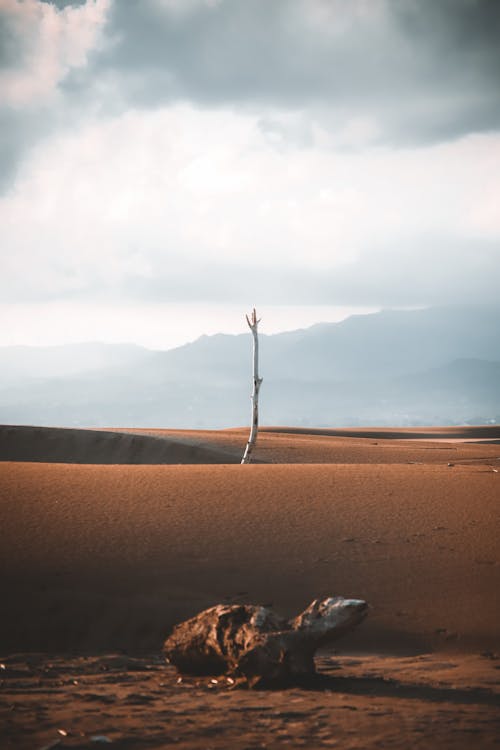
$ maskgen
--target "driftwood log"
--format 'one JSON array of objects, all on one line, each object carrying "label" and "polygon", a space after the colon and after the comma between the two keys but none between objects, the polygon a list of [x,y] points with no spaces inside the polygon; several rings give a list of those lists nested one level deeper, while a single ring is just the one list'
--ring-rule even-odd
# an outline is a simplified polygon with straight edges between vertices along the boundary
[{"label": "driftwood log", "polygon": [[355,628],[366,616],[368,604],[361,600],[336,597],[314,600],[306,610],[293,619],[287,620],[279,616],[267,607],[251,605],[217,605],[176,626],[164,645],[164,650],[167,660],[183,674],[198,675],[219,675],[224,674],[243,679],[251,685],[272,682],[286,683],[315,674],[314,655],[318,648],[326,645]]}]

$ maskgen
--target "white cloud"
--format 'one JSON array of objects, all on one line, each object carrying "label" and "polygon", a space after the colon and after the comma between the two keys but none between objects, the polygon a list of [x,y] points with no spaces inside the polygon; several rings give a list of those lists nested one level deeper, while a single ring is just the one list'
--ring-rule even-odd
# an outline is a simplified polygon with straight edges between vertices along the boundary
[{"label": "white cloud", "polygon": [[58,85],[71,69],[86,66],[88,52],[96,48],[111,0],[92,0],[78,7],[69,6],[61,10],[50,4],[32,0],[1,0],[0,11],[9,28],[10,33],[16,40],[19,50],[15,60],[6,68],[0,71],[0,91],[3,106],[22,107],[31,107],[54,96]]},{"label": "white cloud", "polygon": [[[145,112],[131,111],[114,119],[89,121],[77,132],[53,138],[37,150],[20,175],[14,190],[0,201],[0,222],[3,228],[3,255],[0,261],[3,295],[28,299],[77,296],[155,296],[173,293],[193,299],[218,299],[236,272],[251,267],[256,271],[247,284],[273,273],[273,284],[292,275],[297,290],[311,272],[325,282],[341,271],[356,286],[356,277],[373,254],[393,261],[433,238],[445,239],[448,250],[456,240],[462,250],[480,240],[500,241],[500,218],[494,208],[500,189],[500,136],[471,136],[452,143],[413,150],[370,149],[358,153],[325,148],[321,137],[304,148],[291,141],[285,149],[272,146],[255,115],[220,110],[201,110],[185,105]],[[432,273],[428,259],[420,270],[422,276]],[[378,304],[385,304],[386,289],[380,288]],[[364,303],[373,305],[373,295]]]},{"label": "white cloud", "polygon": [[[269,327],[294,327],[339,316],[338,305],[364,307],[493,301],[500,258],[500,133],[485,131],[498,124],[497,35],[500,14],[490,2],[430,4],[422,14],[415,3],[385,0],[243,0],[145,0],[139,4],[112,0],[91,0],[77,5],[26,0],[0,0],[0,38],[5,66],[0,73],[0,114],[4,137],[0,147],[0,180],[9,190],[0,198],[2,329],[32,343],[48,332],[62,340],[95,338],[140,340],[149,345],[172,345],[202,332],[233,331],[246,306],[258,305]],[[176,320],[176,329],[163,344],[164,317]],[[455,42],[467,29],[468,50]]]}]

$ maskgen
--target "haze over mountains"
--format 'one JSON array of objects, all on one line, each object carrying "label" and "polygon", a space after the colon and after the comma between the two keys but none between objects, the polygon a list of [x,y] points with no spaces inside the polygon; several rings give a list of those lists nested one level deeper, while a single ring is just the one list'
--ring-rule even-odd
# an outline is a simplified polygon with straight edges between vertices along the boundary
[{"label": "haze over mountains", "polygon": [[[353,316],[339,323],[322,323],[307,329],[261,337],[261,423],[271,425],[323,426],[456,424],[500,421],[500,307],[450,307],[408,311],[383,311],[377,314]],[[151,351],[135,345],[79,344],[57,347],[0,347],[0,422],[6,424],[29,424],[62,426],[216,428],[245,425],[249,420],[251,381],[251,334],[203,336],[194,342],[168,351]]]}]

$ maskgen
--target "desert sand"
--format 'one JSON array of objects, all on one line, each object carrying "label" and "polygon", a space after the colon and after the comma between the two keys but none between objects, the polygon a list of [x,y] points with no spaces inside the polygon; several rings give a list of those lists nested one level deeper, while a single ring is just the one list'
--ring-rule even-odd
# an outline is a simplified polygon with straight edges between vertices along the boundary
[{"label": "desert sand", "polygon": [[[260,433],[253,466],[238,466],[248,431],[111,430],[67,430],[5,427],[0,430],[0,557],[2,608],[0,627],[0,733],[4,748],[96,747],[96,736],[106,736],[117,747],[256,748],[497,747],[500,739],[500,544],[500,428],[492,427],[377,430],[319,430],[268,428]],[[219,601],[271,604],[284,615],[296,614],[316,596],[341,595],[369,600],[371,609],[365,624],[318,659],[318,678],[312,684],[274,691],[235,691],[222,679],[178,680],[178,674],[161,659],[161,644],[174,624]]]}]

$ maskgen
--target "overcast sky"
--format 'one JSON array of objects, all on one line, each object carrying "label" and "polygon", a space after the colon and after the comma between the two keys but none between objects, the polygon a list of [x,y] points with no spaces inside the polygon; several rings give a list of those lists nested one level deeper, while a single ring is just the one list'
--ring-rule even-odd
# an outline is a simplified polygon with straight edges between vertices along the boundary
[{"label": "overcast sky", "polygon": [[245,331],[244,313],[254,305],[262,312],[264,332],[292,328],[379,308],[494,302],[500,294],[500,2],[493,0],[92,0],[80,1],[0,0],[0,317],[0,344],[126,339],[163,349],[204,333]]}]

